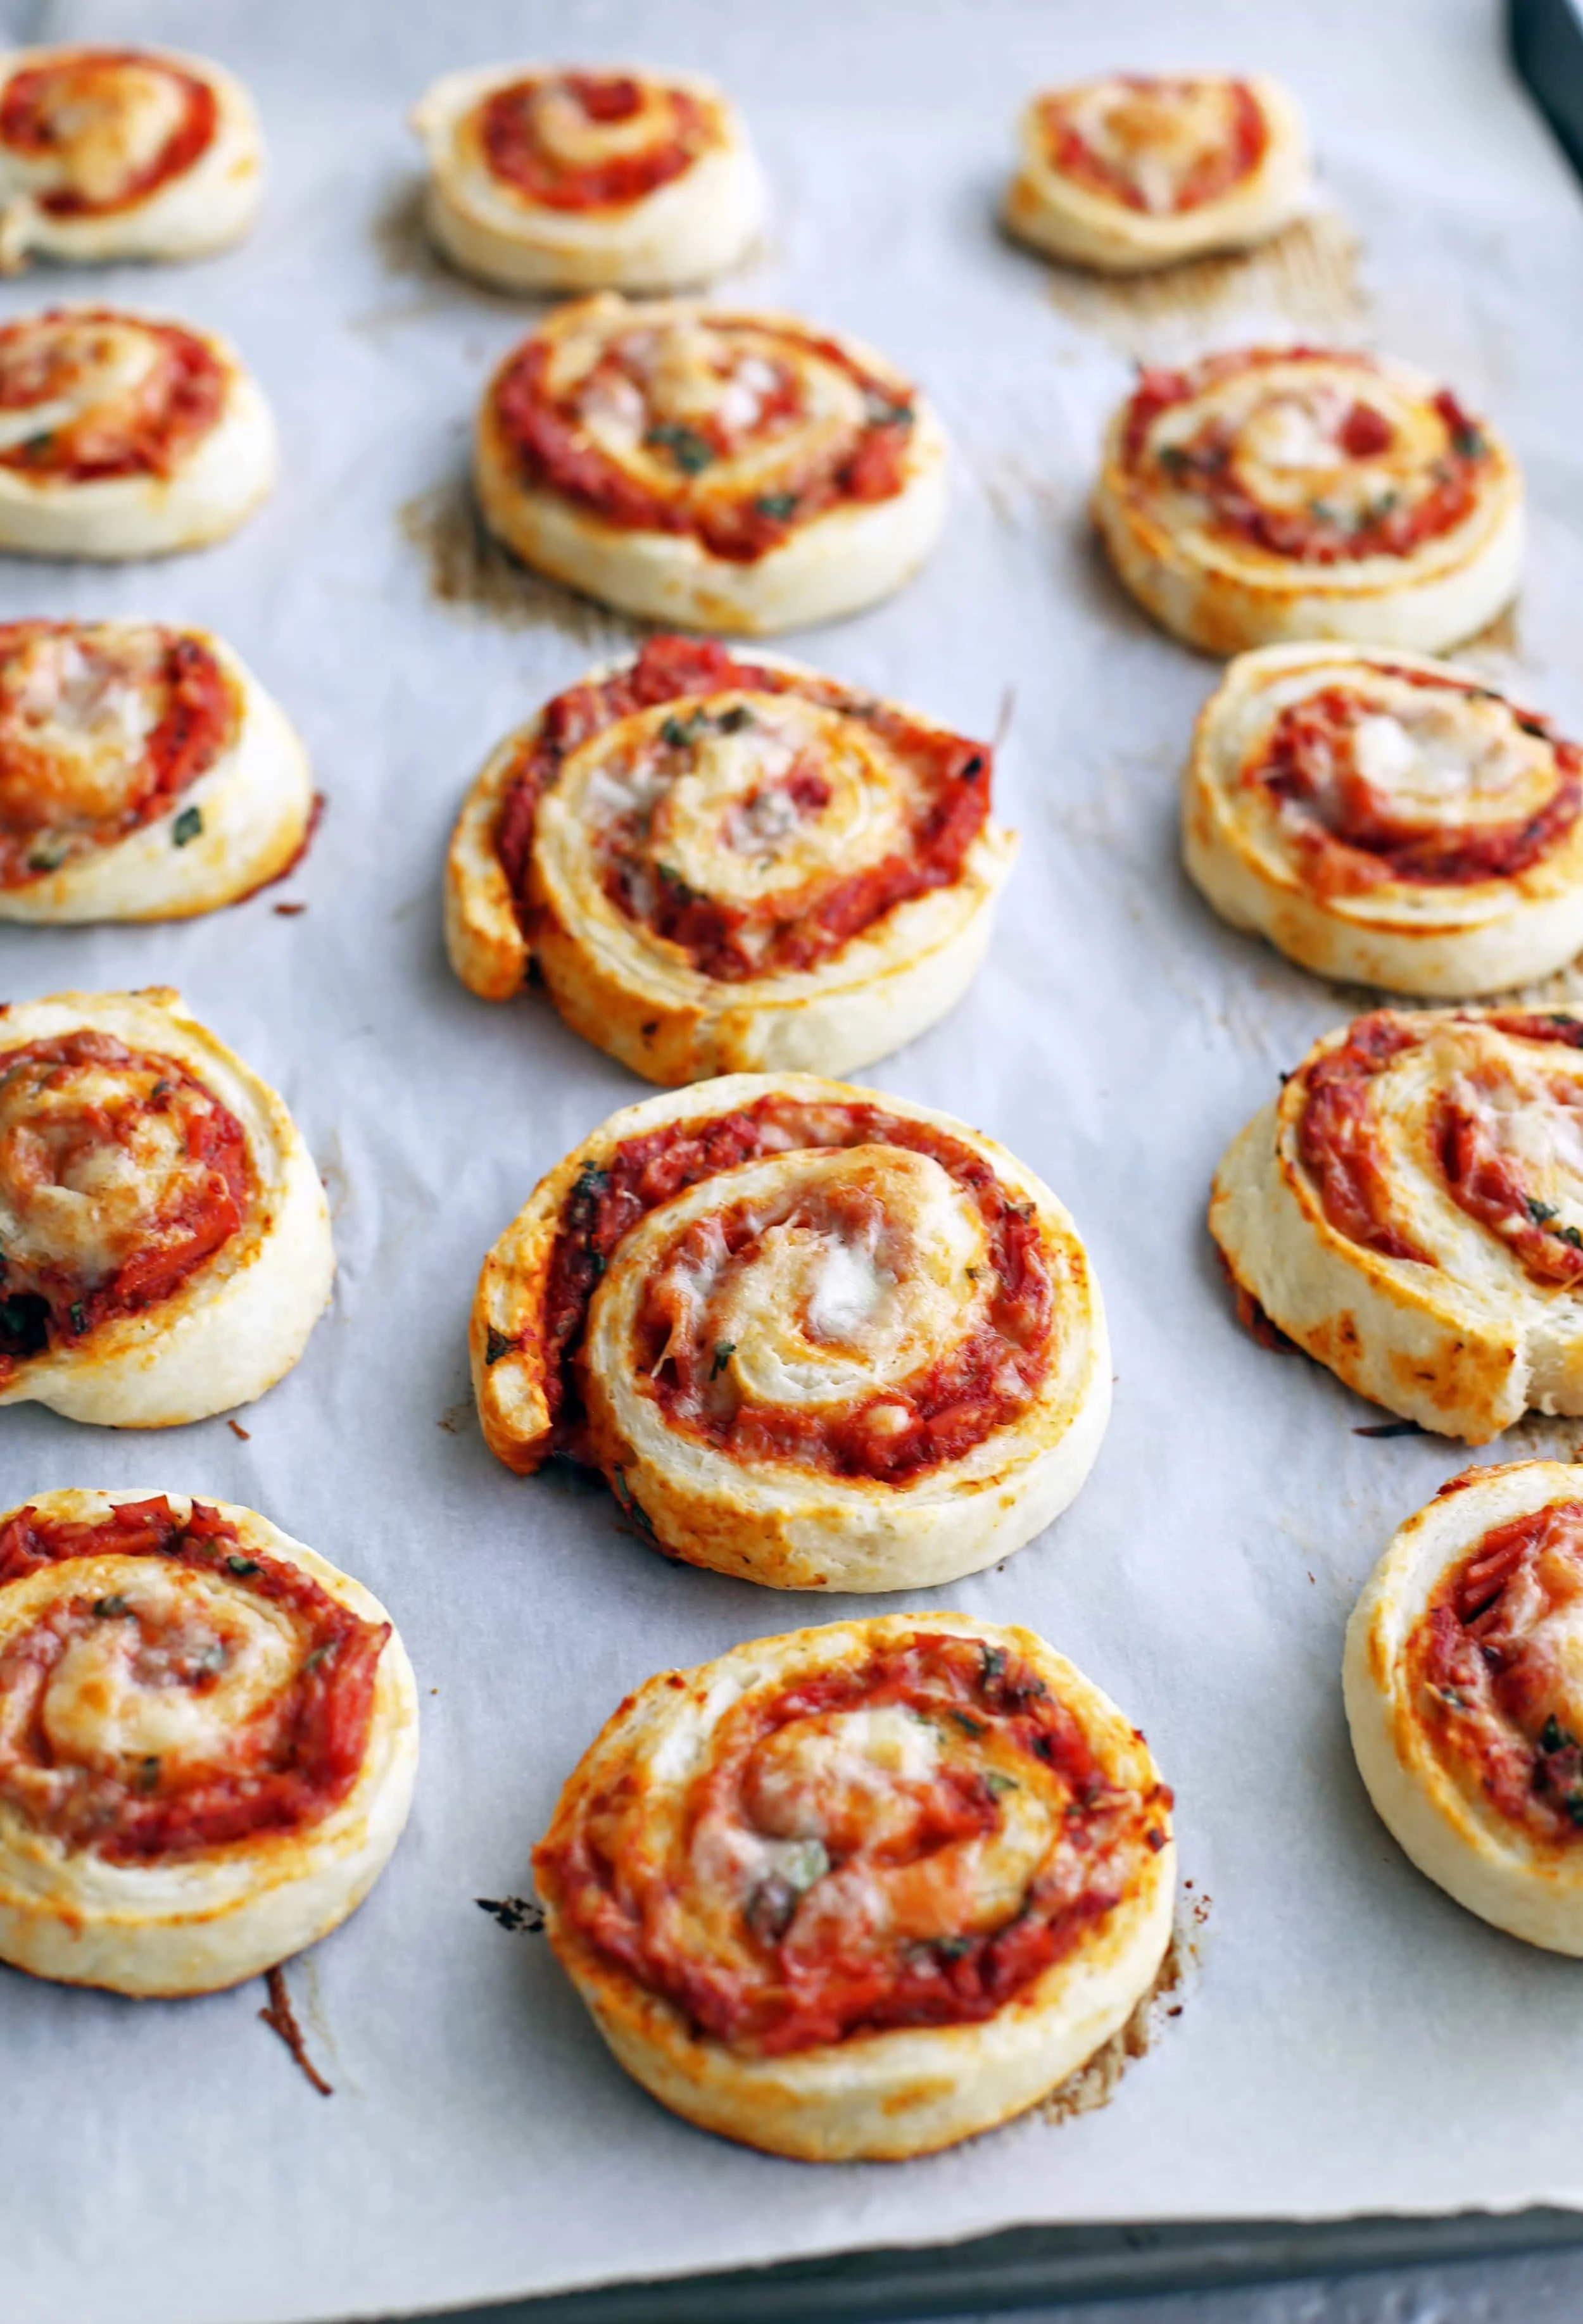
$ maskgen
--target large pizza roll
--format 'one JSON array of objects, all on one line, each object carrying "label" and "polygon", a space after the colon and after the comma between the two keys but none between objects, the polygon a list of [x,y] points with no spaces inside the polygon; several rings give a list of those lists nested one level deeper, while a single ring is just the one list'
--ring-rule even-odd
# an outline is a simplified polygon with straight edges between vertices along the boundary
[{"label": "large pizza roll", "polygon": [[1335,639],[1437,651],[1485,627],[1515,594],[1523,549],[1522,480],[1509,451],[1486,423],[1469,416],[1453,393],[1403,365],[1354,351],[1256,348],[1210,355],[1180,370],[1147,369],[1109,428],[1095,502],[1095,519],[1120,578],[1167,630],[1209,652],[1229,653],[1279,641]]},{"label": "large pizza roll", "polygon": [[1244,248],[1270,237],[1306,208],[1310,194],[1309,159],[1301,121],[1286,90],[1264,77],[1116,75],[1040,93],[1028,104],[1019,125],[1019,166],[1005,195],[1004,221],[1016,235],[1053,256],[1109,272],[1132,273],[1215,252]]},{"label": "large pizza roll", "polygon": [[1183,847],[1188,872],[1223,918],[1260,933],[1301,965],[1336,978],[1433,998],[1496,991],[1551,974],[1583,948],[1583,753],[1471,670],[1394,651],[1320,644],[1264,649],[1236,659],[1199,719],[1183,790]]},{"label": "large pizza roll", "polygon": [[15,269],[35,256],[95,263],[121,259],[187,259],[225,249],[245,237],[255,222],[263,189],[263,148],[256,117],[246,88],[221,67],[196,57],[147,50],[74,46],[23,49],[0,54],[0,268]]},{"label": "large pizza roll", "polygon": [[873,1591],[931,1585],[981,1569],[1024,1543],[1065,1508],[1088,1476],[1107,1419],[1112,1379],[1102,1304],[1083,1243],[1056,1195],[1002,1148],[945,1114],[838,1082],[792,1074],[730,1076],[618,1111],[549,1175],[484,1262],[469,1337],[475,1392],[490,1449],[522,1474],[560,1452],[602,1469],[633,1525],[666,1554],[775,1587]]},{"label": "large pizza roll", "polygon": [[341,1923],[364,1899],[391,1856],[408,1814],[418,1755],[418,1710],[412,1670],[387,1615],[367,1591],[252,1509],[174,1495],[75,1490],[48,1492],[0,1516],[0,1960],[38,1976],[139,1996],[181,1997],[231,1986],[279,1963]]},{"label": "large pizza roll", "polygon": [[745,130],[724,94],[711,81],[690,74],[573,70],[515,64],[451,72],[434,83],[413,111],[413,124],[426,144],[430,171],[427,213],[430,233],[442,252],[463,271],[510,290],[673,290],[705,281],[743,258],[763,223],[763,188]]},{"label": "large pizza roll", "polygon": [[237,900],[286,872],[306,848],[315,808],[311,773],[301,744],[283,713],[232,650],[208,632],[149,623],[25,621],[0,625],[0,918],[40,923],[183,918]]},{"label": "large pizza roll", "polygon": [[118,1426],[165,1426],[199,1419],[255,1399],[296,1363],[330,1294],[334,1265],[325,1195],[306,1146],[280,1097],[187,1011],[174,991],[156,987],[134,993],[70,994],[0,1008],[0,1405],[36,1401],[72,1419]]},{"label": "large pizza roll", "polygon": [[923,560],[940,529],[946,497],[944,433],[923,395],[883,359],[854,341],[782,315],[719,311],[682,301],[631,303],[612,292],[563,306],[505,357],[484,394],[475,437],[475,475],[481,512],[489,529],[528,564],[616,609],[657,621],[753,634],[816,622],[854,611],[893,592]]},{"label": "large pizza roll", "polygon": [[1482,1443],[1529,1410],[1583,1414],[1583,1017],[1559,1012],[1471,1009],[1406,1014],[1381,1010],[1323,1038],[1229,1148],[1217,1175],[1208,1222],[1237,1288],[1284,1333],[1364,1395],[1433,1431]]},{"label": "large pizza roll", "polygon": [[120,310],[80,306],[32,315],[0,327],[0,551],[119,561],[210,544],[234,532],[266,497],[275,478],[274,426],[260,390],[232,349],[214,334]]},{"label": "large pizza roll", "polygon": [[747,1644],[694,1671],[661,1673],[622,1704],[572,1774],[533,1865],[551,1941],[617,2061],[662,2104],[703,2127],[766,2151],[808,2160],[899,2159],[944,2147],[1017,2115],[1064,2080],[1124,2024],[1153,1983],[1170,1937],[1175,1877],[1170,1801],[1142,1736],[1100,1692],[1034,1633],[944,1614],[840,1623]]},{"label": "large pizza roll", "polygon": [[522,985],[532,956],[563,1018],[579,1032],[651,1080],[672,1084],[742,1068],[850,1070],[902,1046],[952,1008],[978,967],[1015,840],[988,822],[992,751],[792,663],[736,660],[719,645],[662,636],[626,663],[591,671],[495,751],[469,792],[447,860],[446,925],[450,960],[464,982],[486,999],[505,999]]},{"label": "large pizza roll", "polygon": [[1583,1957],[1583,1471],[1563,1462],[1532,1462],[1470,1471],[1451,1481],[1397,1532],[1359,1600],[1347,1629],[1344,1671],[1347,1710],[1357,1763],[1378,1813],[1416,1866],[1469,1911],[1530,1943]]}]

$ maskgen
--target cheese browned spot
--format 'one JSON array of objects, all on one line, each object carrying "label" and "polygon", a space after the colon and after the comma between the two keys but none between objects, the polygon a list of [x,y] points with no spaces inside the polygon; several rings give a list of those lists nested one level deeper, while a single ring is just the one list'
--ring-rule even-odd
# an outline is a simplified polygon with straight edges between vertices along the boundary
[{"label": "cheese browned spot", "polygon": [[1120,75],[1047,94],[1038,103],[1049,167],[1084,189],[1135,210],[1163,217],[1189,212],[1231,192],[1254,172],[1269,144],[1269,128],[1256,97],[1245,82],[1217,78],[1177,78]]}]

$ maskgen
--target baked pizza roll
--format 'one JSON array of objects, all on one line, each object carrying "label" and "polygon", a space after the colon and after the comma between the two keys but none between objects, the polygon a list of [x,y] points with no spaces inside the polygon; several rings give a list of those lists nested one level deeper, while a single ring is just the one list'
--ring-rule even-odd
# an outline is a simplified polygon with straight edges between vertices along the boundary
[{"label": "baked pizza roll", "polygon": [[942,430],[924,396],[883,359],[854,341],[782,315],[719,311],[682,301],[631,303],[612,292],[563,306],[505,357],[484,394],[475,437],[475,477],[487,527],[528,564],[618,610],[656,621],[752,634],[818,622],[866,606],[899,588],[932,548],[945,512],[946,447]]},{"label": "baked pizza roll", "polygon": [[1279,84],[1262,77],[1113,75],[1036,94],[1023,113],[1019,128],[1019,166],[1005,195],[1004,223],[1020,238],[1062,260],[1116,274],[1142,272],[1215,252],[1241,249],[1269,238],[1307,208],[1310,197],[1310,163],[1302,123],[1291,98]]},{"label": "baked pizza roll", "polygon": [[68,46],[21,49],[0,54],[0,267],[14,272],[35,255],[68,262],[188,259],[226,249],[246,236],[255,222],[263,190],[263,143],[251,98],[239,80],[213,62],[183,54],[137,49]]},{"label": "baked pizza roll", "polygon": [[1347,1711],[1358,1766],[1378,1813],[1415,1865],[1467,1909],[1525,1941],[1577,1957],[1583,1950],[1583,1472],[1567,1462],[1532,1462],[1472,1470],[1451,1480],[1395,1535],[1358,1601],[1347,1628],[1344,1670]]},{"label": "baked pizza roll", "polygon": [[0,1008],[0,1405],[35,1401],[73,1419],[122,1427],[187,1424],[255,1399],[296,1363],[330,1294],[334,1265],[325,1195],[303,1139],[279,1096],[189,1013],[174,991],[154,987],[137,993],[69,994]]},{"label": "baked pizza roll", "polygon": [[303,748],[283,713],[230,649],[208,632],[151,623],[27,621],[0,624],[0,918],[39,923],[181,918],[236,901],[286,872],[306,849],[314,813],[312,778]]},{"label": "baked pizza roll", "polygon": [[519,1474],[560,1452],[602,1470],[636,1529],[665,1554],[774,1587],[870,1591],[929,1586],[979,1570],[1009,1554],[1060,1515],[1086,1480],[1108,1417],[1111,1377],[1103,1307],[1086,1250],[1057,1196],[1002,1148],[945,1114],[835,1081],[792,1074],[730,1076],[617,1111],[547,1176],[484,1262],[469,1333],[474,1387],[486,1442]]},{"label": "baked pizza roll", "polygon": [[1339,979],[1432,998],[1496,991],[1551,974],[1583,948],[1583,752],[1554,733],[1547,720],[1494,689],[1474,671],[1396,651],[1319,644],[1265,649],[1236,659],[1199,719],[1183,790],[1183,855],[1192,879],[1225,920],[1259,933],[1301,965]]},{"label": "baked pizza roll", "polygon": [[1151,1989],[1170,1938],[1175,1877],[1171,1803],[1142,1736],[1083,1675],[1033,1633],[949,1615],[905,1615],[797,1631],[743,1646],[699,1669],[660,1674],[621,1705],[573,1773],[532,1863],[551,1941],[618,2061],[662,2104],[704,2128],[770,2152],[809,2161],[897,2160],[944,2147],[1020,2114],[1090,2058]]},{"label": "baked pizza roll", "polygon": [[337,1927],[365,1898],[393,1851],[408,1813],[418,1755],[417,1692],[406,1654],[384,1610],[366,1589],[251,1509],[177,1495],[70,1490],[46,1493],[0,1516],[0,1960],[41,1977],[138,1996],[181,1997],[232,1986],[277,1964]]},{"label": "baked pizza roll", "polygon": [[275,477],[275,429],[262,393],[235,352],[215,334],[104,307],[51,309],[0,327],[0,551],[116,561],[199,547],[231,535],[267,496]]},{"label": "baked pizza roll", "polygon": [[1216,1177],[1208,1223],[1236,1286],[1286,1335],[1366,1397],[1437,1433],[1485,1443],[1529,1410],[1583,1414],[1583,1016],[1508,1008],[1402,1013],[1382,1009],[1322,1038],[1227,1151]]},{"label": "baked pizza roll", "polygon": [[413,123],[427,148],[430,174],[427,207],[430,231],[442,253],[464,272],[509,290],[667,290],[703,282],[742,260],[761,229],[764,203],[760,176],[743,124],[721,90],[702,77],[674,72],[586,71],[514,64],[448,73],[433,85],[413,110]]},{"label": "baked pizza roll", "polygon": [[1208,652],[1230,653],[1271,643],[1330,639],[1437,651],[1484,628],[1516,593],[1523,548],[1522,480],[1510,453],[1487,423],[1469,416],[1454,394],[1402,364],[1355,351],[1256,348],[1209,355],[1180,370],[1147,369],[1110,424],[1094,505],[1098,530],[1122,582],[1163,627]]},{"label": "baked pizza roll", "polygon": [[494,752],[468,794],[448,857],[445,927],[452,964],[485,999],[506,999],[523,984],[531,955],[568,1024],[650,1080],[673,1084],[733,1070],[810,1068],[840,1074],[890,1052],[939,1019],[958,1001],[984,956],[996,894],[1014,855],[1014,836],[989,824],[992,751],[792,663],[736,660],[717,644],[661,636],[628,662],[591,671]]}]

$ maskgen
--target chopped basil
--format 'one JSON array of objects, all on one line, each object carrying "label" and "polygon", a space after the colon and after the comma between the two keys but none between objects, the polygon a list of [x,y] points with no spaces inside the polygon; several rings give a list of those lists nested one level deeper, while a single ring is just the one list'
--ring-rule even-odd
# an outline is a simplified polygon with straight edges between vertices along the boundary
[{"label": "chopped basil", "polygon": [[788,1929],[803,1894],[830,1869],[830,1860],[824,1843],[816,1837],[782,1846],[773,1869],[752,1889],[743,1911],[749,1928],[764,1941],[775,1942]]},{"label": "chopped basil", "polygon": [[302,1667],[305,1672],[311,1672],[320,1667],[330,1655],[333,1643],[327,1641],[315,1647],[305,1658]]},{"label": "chopped basil", "polygon": [[486,1366],[492,1366],[510,1351],[514,1343],[508,1337],[491,1326],[486,1333]]},{"label": "chopped basil", "polygon": [[1583,1252],[1583,1231],[1574,1225],[1568,1224],[1556,1229],[1558,1238],[1574,1249]]},{"label": "chopped basil", "polygon": [[953,1961],[965,1957],[971,1948],[972,1939],[959,1936],[939,1940],[935,1947],[936,1952],[947,1961]]},{"label": "chopped basil", "polygon": [[746,704],[736,704],[719,715],[716,722],[720,731],[728,733],[736,733],[756,724],[752,709]]},{"label": "chopped basil", "polygon": [[41,872],[48,872],[56,870],[66,861],[69,852],[68,844],[62,841],[51,841],[36,847],[28,854],[27,864],[30,870]]},{"label": "chopped basil", "polygon": [[1190,452],[1182,446],[1168,444],[1159,447],[1156,456],[1158,465],[1171,476],[1180,479],[1190,472],[1194,465]]},{"label": "chopped basil", "polygon": [[679,749],[689,747],[696,741],[700,731],[708,724],[706,714],[698,710],[683,719],[670,715],[662,721],[661,728],[662,740],[671,748]]},{"label": "chopped basil", "polygon": [[914,414],[910,405],[905,402],[893,401],[874,391],[868,391],[865,398],[866,418],[871,426],[893,425],[910,428],[913,423]]},{"label": "chopped basil", "polygon": [[1552,1753],[1575,1746],[1576,1738],[1561,1726],[1555,1715],[1551,1714],[1547,1718],[1541,1734],[1540,1742],[1541,1751]]},{"label": "chopped basil", "polygon": [[1530,1196],[1524,1196],[1523,1201],[1526,1211],[1532,1222],[1539,1225],[1545,1225],[1557,1217],[1558,1213],[1555,1207]]},{"label": "chopped basil", "polygon": [[714,1347],[710,1378],[711,1381],[718,1377],[725,1370],[729,1360],[736,1351],[736,1342],[719,1342]]},{"label": "chopped basil", "polygon": [[686,475],[696,475],[712,464],[716,454],[708,441],[699,431],[684,425],[666,422],[656,425],[648,431],[644,441],[649,445],[667,451],[676,466]]},{"label": "chopped basil", "polygon": [[695,892],[680,873],[670,865],[660,863],[656,867],[660,879],[680,907],[696,900]]},{"label": "chopped basil", "polygon": [[1464,423],[1454,428],[1451,434],[1452,449],[1462,458],[1471,460],[1480,457],[1486,450],[1486,440],[1480,429],[1472,423]]},{"label": "chopped basil", "polygon": [[1466,1699],[1456,1687],[1439,1686],[1434,1691],[1440,1700],[1450,1707],[1457,1709],[1465,1709],[1467,1705]]},{"label": "chopped basil", "polygon": [[197,806],[190,806],[182,810],[176,817],[172,826],[172,841],[177,847],[183,847],[201,834],[203,826],[201,812]]},{"label": "chopped basil", "polygon": [[124,1595],[115,1593],[101,1598],[94,1601],[92,1610],[95,1617],[100,1618],[111,1618],[124,1615],[129,1611],[129,1601]]},{"label": "chopped basil", "polygon": [[226,1558],[225,1563],[230,1572],[238,1577],[245,1577],[259,1573],[263,1569],[258,1562],[230,1553]]},{"label": "chopped basil", "polygon": [[80,1335],[87,1328],[86,1310],[83,1302],[72,1302],[68,1312],[72,1330],[75,1334]]},{"label": "chopped basil", "polygon": [[998,1797],[1020,1788],[1016,1780],[997,1770],[986,1770],[985,1780],[992,1794]]},{"label": "chopped basil", "polygon": [[796,512],[799,503],[799,495],[793,493],[772,493],[758,496],[753,503],[757,513],[773,521],[783,521],[790,519]]},{"label": "chopped basil", "polygon": [[949,1713],[949,1718],[969,1735],[977,1738],[984,1735],[986,1730],[984,1723],[959,1711],[952,1710]]},{"label": "chopped basil", "polygon": [[[1006,1650],[997,1646],[981,1646],[981,1667],[983,1683],[986,1685],[993,1684],[1000,1679],[1004,1673],[1007,1659]],[[977,1270],[971,1268],[967,1271],[969,1277],[976,1277]]]}]

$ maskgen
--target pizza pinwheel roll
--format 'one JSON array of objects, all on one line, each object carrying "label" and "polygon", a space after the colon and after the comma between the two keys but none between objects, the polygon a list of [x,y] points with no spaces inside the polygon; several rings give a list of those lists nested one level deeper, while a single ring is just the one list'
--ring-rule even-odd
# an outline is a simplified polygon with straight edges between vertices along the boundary
[{"label": "pizza pinwheel roll", "polygon": [[951,2144],[1023,2112],[1090,2058],[1152,1987],[1169,1941],[1176,1877],[1170,1799],[1142,1737],[1096,1687],[1035,1634],[943,1613],[842,1623],[754,1642],[694,1671],[661,1673],[621,1705],[571,1775],[533,1865],[551,1941],[619,2063],[662,2104],[702,2127],[766,2151],[810,2161],[903,2159]]},{"label": "pizza pinwheel roll", "polygon": [[48,1492],[0,1516],[0,1960],[41,1977],[137,1996],[179,1997],[227,1987],[276,1965],[338,1926],[362,1903],[393,1851],[408,1813],[418,1755],[417,1692],[406,1654],[384,1610],[366,1589],[251,1509],[175,1495],[72,1490]]},{"label": "pizza pinwheel roll", "polygon": [[307,1147],[280,1097],[187,1011],[174,991],[155,987],[137,993],[68,994],[0,1009],[0,1405],[35,1401],[75,1420],[122,1427],[187,1424],[255,1399],[296,1363],[330,1294],[334,1264],[325,1196]]},{"label": "pizza pinwheel roll", "polygon": [[474,475],[486,526],[526,563],[618,610],[662,622],[755,635],[848,613],[893,592],[924,559],[943,521],[946,485],[945,437],[928,401],[888,364],[854,341],[782,315],[719,311],[681,301],[632,303],[611,292],[563,306],[505,357],[486,391],[476,429]]},{"label": "pizza pinwheel roll", "polygon": [[745,130],[723,92],[701,77],[673,72],[581,71],[518,64],[454,72],[435,82],[414,109],[413,123],[427,148],[430,171],[427,212],[430,233],[441,251],[462,271],[510,290],[668,290],[700,283],[739,262],[757,236],[763,218],[763,185]]},{"label": "pizza pinwheel roll", "polygon": [[193,57],[148,50],[74,47],[30,48],[0,54],[0,267],[14,271],[36,255],[69,262],[189,259],[225,249],[246,236],[255,222],[263,189],[263,147],[255,109],[244,86],[217,64]]},{"label": "pizza pinwheel roll", "polygon": [[1380,1010],[1322,1038],[1227,1151],[1217,1176],[1208,1222],[1235,1284],[1281,1331],[1364,1395],[1431,1431],[1482,1443],[1532,1408],[1550,1414],[1583,1412],[1583,1017],[1510,1008],[1403,1013]]},{"label": "pizza pinwheel roll", "polygon": [[231,535],[267,496],[275,477],[274,425],[260,390],[230,346],[212,334],[124,311],[81,307],[50,310],[0,326],[0,551],[113,561],[169,553],[208,544]]},{"label": "pizza pinwheel roll", "polygon": [[1103,1307],[1086,1250],[1060,1200],[1006,1150],[945,1114],[841,1083],[792,1074],[727,1077],[618,1111],[549,1175],[484,1262],[469,1337],[474,1385],[486,1441],[520,1474],[561,1452],[602,1470],[632,1524],[665,1554],[774,1587],[874,1591],[931,1585],[982,1569],[1022,1545],[1061,1512],[1087,1478],[1108,1417],[1111,1376]]},{"label": "pizza pinwheel roll", "polygon": [[1509,451],[1486,423],[1470,417],[1452,392],[1399,364],[1354,351],[1256,348],[1210,355],[1181,370],[1147,369],[1109,428],[1094,506],[1102,538],[1122,582],[1163,627],[1208,652],[1230,653],[1274,642],[1331,639],[1437,651],[1484,628],[1516,593],[1523,548],[1522,479]]},{"label": "pizza pinwheel roll", "polygon": [[1263,77],[1116,75],[1040,93],[1028,104],[1019,127],[1019,167],[1006,192],[1005,224],[1020,238],[1056,257],[1107,272],[1134,273],[1215,252],[1245,248],[1272,236],[1309,206],[1310,180],[1306,139],[1297,109],[1283,88]]},{"label": "pizza pinwheel roll", "polygon": [[307,846],[314,809],[312,778],[303,748],[283,713],[232,651],[210,633],[144,622],[88,623],[26,621],[0,625],[0,918],[39,923],[185,918],[237,900],[287,872]]},{"label": "pizza pinwheel roll", "polygon": [[1432,998],[1498,991],[1551,974],[1583,948],[1583,754],[1537,715],[1494,690],[1474,671],[1398,652],[1322,645],[1268,648],[1236,659],[1199,719],[1183,790],[1183,850],[1188,871],[1217,912],[1233,925],[1255,930],[1301,965],[1339,979]]},{"label": "pizza pinwheel roll", "polygon": [[789,662],[739,661],[717,644],[662,636],[625,664],[592,671],[494,752],[468,795],[447,860],[446,925],[450,960],[464,982],[486,999],[506,999],[524,982],[531,951],[560,1012],[575,1030],[653,1081],[674,1084],[731,1070],[808,1068],[839,1074],[890,1052],[936,1021],[958,1001],[984,956],[996,894],[1014,856],[1015,838],[988,823],[992,751]]},{"label": "pizza pinwheel roll", "polygon": [[1530,1943],[1583,1957],[1583,1471],[1567,1462],[1531,1462],[1470,1471],[1450,1481],[1395,1535],[1358,1601],[1347,1628],[1344,1669],[1346,1705],[1356,1760],[1376,1811],[1413,1863],[1467,1910]]}]

